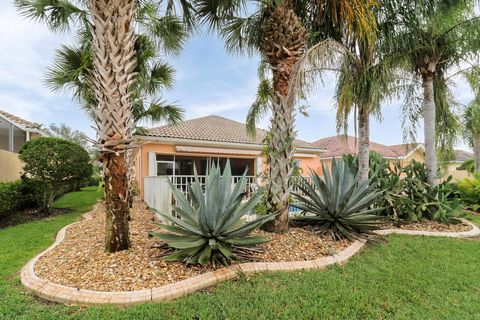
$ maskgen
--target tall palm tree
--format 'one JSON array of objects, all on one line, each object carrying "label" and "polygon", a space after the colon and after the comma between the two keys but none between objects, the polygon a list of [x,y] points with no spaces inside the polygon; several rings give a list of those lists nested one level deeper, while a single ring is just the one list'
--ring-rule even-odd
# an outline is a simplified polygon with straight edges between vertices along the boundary
[{"label": "tall palm tree", "polygon": [[466,77],[473,91],[475,96],[473,100],[467,107],[464,112],[463,116],[464,126],[464,135],[467,141],[473,149],[474,153],[474,172],[480,172],[480,73],[477,67],[471,71],[466,73]]},{"label": "tall palm tree", "polygon": [[272,111],[269,137],[265,142],[268,150],[269,176],[267,190],[267,204],[270,211],[277,214],[276,219],[264,227],[268,230],[282,233],[288,231],[288,201],[290,189],[290,178],[293,168],[293,142],[295,137],[294,126],[294,102],[286,98],[289,88],[290,75],[296,63],[306,47],[307,34],[305,29],[292,9],[292,2],[288,0],[273,0],[271,1],[255,1],[256,7],[253,13],[245,12],[242,0],[234,5],[227,2],[212,9],[206,5],[209,1],[199,6],[199,11],[207,23],[220,29],[221,34],[225,40],[227,49],[232,52],[260,53],[261,58],[272,73],[272,89],[265,98],[265,102]]},{"label": "tall palm tree", "polygon": [[[136,77],[131,89],[132,112],[135,128],[140,121],[147,121],[153,123],[164,122],[175,124],[181,121],[183,114],[183,109],[177,106],[162,100],[158,95],[165,89],[170,89],[173,85],[174,69],[167,63],[159,59],[160,55],[159,49],[151,35],[145,34],[136,34],[135,41],[135,48],[137,64],[134,70]],[[94,121],[95,118],[94,108],[97,104],[93,86],[90,76],[94,70],[91,47],[92,41],[92,35],[85,29],[74,46],[63,46],[58,50],[54,64],[48,70],[46,80],[48,86],[54,91],[69,91]],[[132,150],[128,150],[126,156],[128,172],[129,204],[133,206],[134,185],[135,181],[134,172],[134,155]],[[180,30],[176,39],[180,43],[186,36],[185,32]],[[175,53],[178,43],[174,43],[174,48],[166,48],[166,51]]]},{"label": "tall palm tree", "polygon": [[337,71],[339,75],[336,91],[336,97],[338,109],[337,116],[338,129],[346,128],[348,117],[353,110],[358,111],[359,143],[359,155],[360,179],[364,180],[368,179],[369,165],[369,119],[372,112],[378,112],[380,103],[388,94],[387,85],[391,77],[390,69],[385,61],[380,61],[377,23],[375,14],[377,1],[306,1],[307,5],[302,1],[296,1],[294,7],[309,31],[309,42],[310,48],[302,58],[295,73],[299,75],[291,87],[293,94],[306,95],[308,90],[316,85],[323,70]]},{"label": "tall palm tree", "polygon": [[[428,183],[432,185],[438,185],[437,173],[438,169],[437,158],[437,147],[452,154],[454,142],[458,133],[459,120],[454,112],[455,102],[449,88],[449,78],[446,74],[453,68],[459,68],[460,63],[471,54],[479,49],[478,39],[480,27],[479,21],[473,10],[473,1],[465,0],[452,1],[448,0],[430,1],[420,1],[416,6],[405,0],[397,0],[390,6],[391,14],[396,16],[395,28],[399,31],[395,44],[395,49],[404,55],[398,61],[403,64],[403,68],[411,73],[418,82],[414,82],[413,87],[420,83],[422,90],[421,96],[422,106],[415,104],[415,97],[407,97],[408,104],[406,108],[410,120],[415,123],[419,115],[423,116],[425,147],[425,158],[428,174]],[[407,95],[413,95],[417,92],[412,88]]]},{"label": "tall palm tree", "polygon": [[[287,1],[258,1],[257,10],[250,14],[241,16],[241,5],[234,7],[228,1],[217,7],[214,14],[207,14],[205,20],[212,26],[220,25],[228,50],[252,53],[259,52],[262,60],[262,69],[268,66],[272,74],[272,78],[264,77],[260,80],[259,93],[247,117],[247,124],[250,132],[254,132],[257,119],[268,111],[272,113],[268,138],[265,142],[267,146],[269,169],[269,178],[267,196],[267,202],[271,211],[277,213],[276,219],[266,226],[267,229],[285,233],[288,229],[288,199],[291,186],[290,179],[292,172],[292,157],[294,152],[293,143],[295,135],[294,126],[294,112],[296,101],[294,95],[290,95],[291,87],[290,83],[293,70],[306,48],[307,42],[306,31],[300,20],[297,12],[310,16],[318,22],[324,21],[326,16],[332,23],[357,20],[359,29],[371,28],[365,17],[369,15],[368,11],[369,7],[364,5],[362,1],[349,0]],[[209,7],[205,5],[198,10],[201,14],[207,12]],[[226,18],[227,22],[222,24],[218,22],[222,16]]]},{"label": "tall palm tree", "polygon": [[139,80],[134,71],[137,66],[138,56],[135,49],[136,29],[152,35],[163,35],[156,45],[167,47],[175,42],[170,33],[172,27],[180,26],[181,31],[184,27],[184,21],[188,25],[191,21],[191,7],[188,2],[181,0],[179,5],[184,11],[182,22],[174,15],[175,7],[172,1],[167,1],[167,18],[159,17],[160,7],[152,1],[141,1],[133,0],[79,0],[74,3],[66,1],[54,2],[42,0],[17,0],[16,4],[24,15],[44,21],[53,30],[66,30],[71,24],[80,25],[77,36],[92,40],[79,43],[88,43],[91,47],[91,56],[93,71],[85,80],[88,84],[85,91],[80,90],[81,97],[90,99],[95,102],[92,108],[99,139],[97,144],[100,149],[100,157],[104,167],[106,210],[106,225],[105,246],[106,252],[114,252],[126,249],[130,247],[128,222],[129,212],[129,203],[126,152],[135,147],[132,137],[134,121],[132,107],[136,92],[134,90]]},{"label": "tall palm tree", "polygon": [[133,127],[133,119],[130,100],[131,88],[134,80],[133,73],[136,63],[134,47],[135,42],[133,24],[136,3],[132,0],[119,0],[115,1],[101,0],[91,0],[90,5],[93,21],[93,41],[92,46],[94,70],[92,82],[94,87],[95,97],[97,104],[94,109],[94,114],[98,129],[99,140],[98,144],[101,149],[100,158],[103,164],[104,175],[106,211],[105,246],[107,252],[116,252],[130,248],[128,220],[129,216],[127,166],[125,155],[127,149],[133,147],[132,133]]}]

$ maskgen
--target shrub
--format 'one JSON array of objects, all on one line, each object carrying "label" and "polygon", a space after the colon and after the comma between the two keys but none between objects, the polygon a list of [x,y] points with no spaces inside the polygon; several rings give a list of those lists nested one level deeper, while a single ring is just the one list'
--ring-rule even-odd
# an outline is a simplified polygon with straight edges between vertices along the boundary
[{"label": "shrub", "polygon": [[8,182],[0,183],[0,216],[7,215],[18,208],[21,198],[21,193],[19,192],[21,181],[14,182]]},{"label": "shrub", "polygon": [[24,170],[30,179],[37,181],[43,185],[43,208],[45,213],[49,213],[51,204],[55,196],[58,191],[71,185],[75,182],[79,182],[92,174],[92,167],[88,152],[79,145],[73,142],[58,138],[43,137],[29,141],[23,145],[20,151],[19,156],[24,163]]},{"label": "shrub", "polygon": [[371,184],[371,180],[363,182],[358,182],[358,172],[353,166],[342,159],[337,161],[333,158],[331,172],[326,167],[322,166],[324,174],[322,178],[317,175],[314,171],[311,171],[312,185],[302,177],[303,181],[298,186],[303,192],[304,196],[299,194],[293,194],[298,202],[294,205],[303,211],[302,215],[293,219],[295,220],[313,223],[319,227],[319,231],[330,233],[335,239],[343,238],[352,239],[357,238],[363,233],[367,233],[379,227],[379,217],[373,214],[381,209],[370,207],[381,197],[382,193],[374,190],[374,185]]},{"label": "shrub", "polygon": [[466,178],[457,182],[455,188],[459,193],[462,200],[465,205],[472,210],[476,211],[480,211],[480,173],[475,173],[472,178]]},{"label": "shrub", "polygon": [[[19,209],[32,208],[37,208],[41,206],[43,202],[43,191],[44,187],[42,182],[37,180],[31,179],[25,176],[21,176],[20,185],[19,191],[22,197]],[[56,195],[59,196],[64,193],[61,193]]]},{"label": "shrub", "polygon": [[163,258],[169,261],[181,260],[189,264],[196,264],[219,263],[225,265],[234,260],[248,256],[248,247],[267,241],[262,237],[249,235],[251,232],[275,217],[271,214],[262,216],[251,222],[246,222],[243,218],[258,202],[262,195],[262,190],[258,190],[248,201],[242,202],[245,195],[244,191],[246,183],[245,173],[236,185],[233,184],[228,160],[223,175],[219,167],[213,165],[207,177],[203,189],[197,176],[189,189],[188,197],[170,183],[174,195],[178,203],[178,207],[174,205],[173,210],[176,215],[158,212],[160,218],[172,222],[173,225],[158,225],[170,233],[160,233],[150,232],[151,236],[157,237],[166,242],[171,248],[176,249],[174,253]]},{"label": "shrub", "polygon": [[42,185],[35,181],[22,177],[21,179],[14,182],[10,182],[0,183],[0,216],[5,216],[15,212],[15,211],[30,208],[37,208],[41,203],[43,189]]},{"label": "shrub", "polygon": [[451,181],[451,177],[436,187],[430,186],[427,182],[427,173],[425,164],[412,160],[410,164],[402,168],[399,163],[395,163],[393,167],[388,169],[386,174],[377,178],[376,189],[384,191],[384,195],[376,205],[385,208],[380,212],[391,219],[396,223],[403,221],[412,222],[424,219],[435,220],[444,223],[458,223],[461,216],[461,202],[454,196],[455,191],[452,187]]}]

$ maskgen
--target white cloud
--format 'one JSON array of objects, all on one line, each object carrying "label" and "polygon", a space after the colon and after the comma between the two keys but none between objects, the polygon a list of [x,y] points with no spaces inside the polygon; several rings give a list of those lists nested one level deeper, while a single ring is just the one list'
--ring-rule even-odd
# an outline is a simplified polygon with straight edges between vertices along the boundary
[{"label": "white cloud", "polygon": [[42,121],[47,117],[72,105],[68,96],[53,94],[45,85],[43,80],[46,67],[52,63],[55,51],[58,46],[68,40],[67,36],[54,34],[41,23],[36,21],[30,21],[19,15],[12,3],[2,3],[0,7],[0,53],[0,107],[5,110],[33,121]]}]

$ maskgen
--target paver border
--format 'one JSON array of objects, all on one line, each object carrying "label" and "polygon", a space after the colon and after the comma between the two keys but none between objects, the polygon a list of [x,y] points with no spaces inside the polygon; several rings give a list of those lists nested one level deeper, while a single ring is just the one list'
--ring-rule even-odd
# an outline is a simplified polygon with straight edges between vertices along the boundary
[{"label": "paver border", "polygon": [[[25,287],[27,291],[43,299],[64,304],[91,305],[111,305],[126,306],[148,302],[154,302],[171,300],[209,287],[221,282],[235,278],[240,274],[246,275],[266,271],[289,271],[313,269],[324,269],[328,266],[336,264],[343,265],[364,247],[366,240],[356,240],[348,247],[336,255],[305,261],[281,262],[254,262],[237,264],[199,275],[171,284],[155,288],[133,291],[110,292],[79,289],[54,283],[36,276],[34,267],[39,258],[56,247],[64,239],[66,231],[70,226],[82,222],[80,221],[66,226],[58,232],[54,243],[48,248],[36,256],[23,267],[20,274],[21,282]],[[399,229],[390,229],[374,231],[376,235],[401,234],[452,237],[472,237],[480,235],[480,229],[469,221],[465,220],[468,224],[472,226],[472,230],[464,232],[440,232],[418,231]],[[92,219],[92,213],[96,208],[97,204],[92,211],[83,215],[84,219]]]}]

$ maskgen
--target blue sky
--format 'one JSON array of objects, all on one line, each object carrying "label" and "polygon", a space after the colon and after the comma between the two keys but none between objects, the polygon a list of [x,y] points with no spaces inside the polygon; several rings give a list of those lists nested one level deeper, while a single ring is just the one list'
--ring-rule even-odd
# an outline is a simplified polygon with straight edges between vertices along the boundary
[{"label": "blue sky", "polygon": [[[61,44],[70,42],[70,34],[55,35],[40,23],[26,20],[18,15],[11,1],[0,1],[0,82],[0,108],[14,114],[45,125],[52,123],[65,123],[73,128],[82,130],[93,137],[94,133],[89,120],[68,94],[51,92],[43,82],[45,70],[53,61],[55,51]],[[187,43],[182,54],[177,57],[166,58],[177,70],[175,87],[163,96],[169,101],[175,101],[186,110],[186,119],[213,114],[244,122],[248,109],[254,98],[257,82],[257,71],[258,57],[237,56],[226,53],[222,42],[213,35],[200,35],[191,38]],[[329,80],[308,98],[309,110],[309,118],[298,114],[296,125],[299,139],[311,141],[336,134],[333,101],[334,83],[331,76]],[[372,119],[370,140],[385,144],[395,144],[402,143],[401,118],[399,110],[400,102],[394,101],[383,106],[383,122]],[[459,80],[454,92],[460,102],[466,105],[473,95],[464,81]],[[259,125],[264,128],[268,127],[268,116]],[[417,141],[423,141],[423,135],[420,128]],[[465,145],[459,144],[461,148],[465,149]],[[353,134],[353,125],[349,133]]]}]

